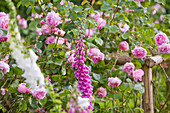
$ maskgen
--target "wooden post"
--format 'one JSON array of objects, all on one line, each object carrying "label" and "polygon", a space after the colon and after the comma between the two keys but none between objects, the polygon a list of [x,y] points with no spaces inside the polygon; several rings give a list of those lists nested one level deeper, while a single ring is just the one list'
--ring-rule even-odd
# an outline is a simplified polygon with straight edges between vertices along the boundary
[{"label": "wooden post", "polygon": [[152,57],[151,56],[147,56],[145,60],[145,63],[143,68],[144,72],[143,80],[145,89],[145,92],[142,97],[143,98],[142,101],[142,106],[144,110],[144,113],[148,113],[146,112],[150,111],[150,113],[154,113],[153,100],[153,93],[152,78],[152,68],[155,64],[156,65],[160,64],[163,60],[162,56],[158,56],[160,55]]}]

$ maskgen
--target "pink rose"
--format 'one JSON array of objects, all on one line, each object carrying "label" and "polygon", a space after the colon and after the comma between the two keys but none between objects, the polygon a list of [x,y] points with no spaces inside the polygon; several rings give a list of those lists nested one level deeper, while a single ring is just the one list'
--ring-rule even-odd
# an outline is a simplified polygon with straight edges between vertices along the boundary
[{"label": "pink rose", "polygon": [[101,29],[104,27],[105,27],[106,23],[106,19],[105,21],[103,18],[99,18],[97,19],[98,27],[96,28]]},{"label": "pink rose", "polygon": [[65,32],[66,31],[61,30],[57,30],[57,32],[53,33],[59,36],[64,36]]},{"label": "pink rose", "polygon": [[60,5],[64,5],[66,3],[62,0],[60,3]]},{"label": "pink rose", "polygon": [[168,43],[169,41],[169,40],[166,34],[164,33],[158,33],[157,35],[156,33],[155,40],[156,44],[158,45],[162,45],[164,43]]},{"label": "pink rose", "polygon": [[2,70],[3,74],[5,74],[10,71],[10,66],[6,63],[4,61],[0,61],[0,70]]},{"label": "pink rose", "polygon": [[0,28],[7,29],[8,31],[8,25],[10,18],[9,20],[9,15],[3,12],[0,12]]},{"label": "pink rose", "polygon": [[100,54],[100,50],[97,48],[92,48],[91,50],[91,48],[87,50],[87,56],[91,56],[90,57],[94,56],[98,56]]},{"label": "pink rose", "polygon": [[35,31],[38,35],[42,35],[42,31],[41,28],[36,28],[36,31]]},{"label": "pink rose", "polygon": [[62,21],[59,15],[59,13],[56,13],[53,11],[50,12],[49,11],[46,17],[46,21],[48,24],[49,25],[53,27],[54,27],[62,23]]},{"label": "pink rose", "polygon": [[51,36],[47,37],[47,39],[45,41],[46,44],[55,43],[56,39],[54,36]]},{"label": "pink rose", "polygon": [[52,32],[54,33],[58,31],[60,29],[58,28],[54,28],[56,27],[52,28]]},{"label": "pink rose", "polygon": [[125,63],[123,67],[123,69],[126,73],[127,71],[128,76],[130,76],[130,74],[134,71],[135,67],[133,63],[129,62],[130,63]]},{"label": "pink rose", "polygon": [[103,12],[97,12],[96,16],[95,14],[94,16],[94,20],[98,21],[98,19],[102,18]]},{"label": "pink rose", "polygon": [[119,43],[119,47],[121,50],[128,51],[129,49],[129,44],[125,41]]},{"label": "pink rose", "polygon": [[65,22],[66,23],[68,22],[71,21],[71,19],[67,19],[66,17]]},{"label": "pink rose", "polygon": [[6,42],[7,40],[7,39],[12,35],[8,33],[6,34],[8,35],[4,36],[0,34],[0,42]]},{"label": "pink rose", "polygon": [[134,71],[133,72],[133,77],[135,81],[139,80],[142,81],[142,76],[144,75],[144,71],[142,69],[138,69]]},{"label": "pink rose", "polygon": [[57,45],[64,44],[65,41],[64,38],[59,37],[59,38],[56,39],[56,42],[58,39]]},{"label": "pink rose", "polygon": [[40,15],[36,13],[34,15],[32,12],[31,16],[37,18],[42,18],[43,17],[43,13],[40,14]]},{"label": "pink rose", "polygon": [[121,80],[119,78],[115,77],[116,78],[110,77],[108,79],[108,87],[109,85],[112,89],[112,87],[117,87],[121,84]]},{"label": "pink rose", "polygon": [[5,95],[5,89],[3,88],[1,88],[1,92],[2,90],[1,94],[4,95]]},{"label": "pink rose", "polygon": [[21,17],[18,13],[17,18],[18,22],[21,18]]},{"label": "pink rose", "polygon": [[19,85],[17,90],[21,93],[27,93],[27,95],[30,91],[30,88],[26,87],[26,83],[23,83],[19,84]]},{"label": "pink rose", "polygon": [[170,44],[167,44],[165,43],[161,45],[158,47],[158,50],[162,53],[166,54],[170,53]]},{"label": "pink rose", "polygon": [[107,95],[106,88],[101,87],[97,89],[98,96],[103,98]]},{"label": "pink rose", "polygon": [[93,34],[93,30],[91,29],[86,29],[86,31],[85,35],[89,37],[91,37]]},{"label": "pink rose", "polygon": [[128,31],[129,29],[129,27],[125,22],[124,26],[122,23],[118,23],[118,24],[120,31],[124,33]]},{"label": "pink rose", "polygon": [[24,28],[24,29],[27,28],[27,21],[23,18],[20,20],[19,20],[18,24]]},{"label": "pink rose", "polygon": [[40,23],[42,25],[44,25],[45,21],[43,20],[41,20]]},{"label": "pink rose", "polygon": [[54,12],[56,10],[58,9],[55,7],[53,7]]},{"label": "pink rose", "polygon": [[132,54],[138,58],[143,58],[147,55],[147,51],[143,48],[141,47],[137,47],[137,46],[132,50]]},{"label": "pink rose", "polygon": [[41,30],[43,35],[47,35],[51,34],[51,29],[49,25],[46,24],[42,26]]},{"label": "pink rose", "polygon": [[37,100],[43,99],[45,96],[47,92],[45,88],[43,87],[38,87],[36,88],[31,90],[32,95],[35,97],[36,97]]}]

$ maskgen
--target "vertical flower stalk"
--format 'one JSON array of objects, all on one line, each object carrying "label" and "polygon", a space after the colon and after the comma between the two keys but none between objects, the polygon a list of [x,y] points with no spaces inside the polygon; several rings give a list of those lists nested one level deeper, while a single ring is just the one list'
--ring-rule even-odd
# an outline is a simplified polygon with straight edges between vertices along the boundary
[{"label": "vertical flower stalk", "polygon": [[78,43],[79,42],[76,47],[76,51],[74,57],[75,57],[75,61],[72,66],[73,67],[76,69],[75,74],[75,75],[78,80],[78,89],[79,89],[82,94],[83,92],[82,96],[83,98],[87,98],[91,97],[93,92],[92,93],[93,87],[91,84],[91,77],[89,75],[89,70],[87,66],[86,66],[84,62],[85,60],[84,56],[85,54],[84,49],[84,45],[82,37],[82,35],[80,35],[80,39],[77,39]]}]

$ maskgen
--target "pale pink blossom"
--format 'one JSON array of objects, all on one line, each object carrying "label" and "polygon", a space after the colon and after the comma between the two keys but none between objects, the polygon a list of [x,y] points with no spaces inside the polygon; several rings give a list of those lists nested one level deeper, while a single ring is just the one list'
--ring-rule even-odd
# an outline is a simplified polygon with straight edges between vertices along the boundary
[{"label": "pale pink blossom", "polygon": [[49,25],[53,27],[54,27],[62,23],[61,16],[60,18],[59,13],[56,13],[53,11],[50,12],[49,11],[46,17],[46,21],[48,24]]},{"label": "pale pink blossom", "polygon": [[66,17],[65,22],[66,23],[68,22],[72,20],[69,18],[68,20]]},{"label": "pale pink blossom", "polygon": [[153,23],[158,24],[159,24],[159,21],[157,20]]},{"label": "pale pink blossom", "polygon": [[9,18],[9,14],[3,13],[5,12],[0,12],[0,28],[7,29],[8,31],[8,24],[10,19]]},{"label": "pale pink blossom", "polygon": [[54,33],[58,31],[60,29],[58,28],[54,28],[56,27],[52,28],[52,32]]},{"label": "pale pink blossom", "polygon": [[162,45],[164,43],[168,43],[169,41],[168,36],[164,33],[161,32],[161,33],[156,34],[155,39],[156,44],[158,45]]},{"label": "pale pink blossom", "polygon": [[105,21],[103,18],[99,18],[97,19],[98,27],[96,28],[101,29],[104,27],[105,27],[106,23],[106,19]]},{"label": "pale pink blossom", "polygon": [[40,23],[42,25],[44,25],[45,21],[43,20],[41,20]]},{"label": "pale pink blossom", "polygon": [[26,83],[23,83],[19,84],[19,85],[17,90],[21,93],[27,93],[27,95],[30,91],[30,88],[26,87]]},{"label": "pale pink blossom", "polygon": [[5,89],[3,88],[1,88],[1,94],[4,95],[5,95]]},{"label": "pale pink blossom", "polygon": [[144,2],[146,0],[135,0],[135,2],[139,3],[140,2]]},{"label": "pale pink blossom", "polygon": [[153,15],[157,13],[159,11],[166,12],[165,8],[160,5],[161,4],[156,4],[153,8],[153,12],[152,13]]},{"label": "pale pink blossom", "polygon": [[98,96],[104,98],[107,94],[106,88],[101,87],[97,89],[97,92]]},{"label": "pale pink blossom", "polygon": [[21,17],[18,13],[17,18],[18,22],[21,18]]},{"label": "pale pink blossom", "polygon": [[60,3],[60,5],[64,5],[65,3],[66,2],[62,0]]},{"label": "pale pink blossom", "polygon": [[108,87],[109,85],[112,89],[112,87],[117,87],[121,84],[121,80],[119,78],[115,77],[116,78],[110,77],[108,79]]},{"label": "pale pink blossom", "polygon": [[27,27],[27,19],[26,21],[23,17],[21,20],[19,20],[18,24],[24,28],[25,30]]},{"label": "pale pink blossom", "polygon": [[98,21],[101,17],[102,19],[103,12],[97,12],[97,14],[95,14],[94,19],[94,20]]},{"label": "pale pink blossom", "polygon": [[36,97],[37,100],[40,100],[44,98],[47,92],[45,88],[43,87],[38,87],[36,88],[31,90],[31,94],[35,97]]},{"label": "pale pink blossom", "polygon": [[36,31],[35,31],[38,35],[42,35],[42,31],[41,28],[36,28]]},{"label": "pale pink blossom", "polygon": [[53,7],[54,12],[56,10],[58,9],[55,7]]},{"label": "pale pink blossom", "polygon": [[64,38],[58,37],[60,38],[55,39],[57,40],[58,39],[57,45],[64,44],[65,41]]},{"label": "pale pink blossom", "polygon": [[121,50],[128,51],[129,49],[129,44],[125,41],[119,43],[119,47]]},{"label": "pale pink blossom", "polygon": [[135,66],[132,62],[128,62],[124,64],[123,69],[126,73],[127,71],[128,76],[130,76],[130,74],[134,71],[135,67]]},{"label": "pale pink blossom", "polygon": [[2,70],[3,74],[5,74],[10,71],[10,66],[6,63],[4,61],[0,61],[0,70]]},{"label": "pale pink blossom", "polygon": [[89,14],[90,17],[93,18],[95,17],[95,13],[93,13]]},{"label": "pale pink blossom", "polygon": [[59,36],[64,36],[65,32],[66,31],[61,30],[57,30],[57,32],[53,33]]},{"label": "pale pink blossom", "polygon": [[128,8],[125,9],[125,10],[127,13],[132,12],[133,12],[135,11]]},{"label": "pale pink blossom", "polygon": [[139,80],[142,81],[142,76],[144,75],[144,71],[142,69],[138,69],[134,71],[133,72],[133,77],[135,81]]},{"label": "pale pink blossom", "polygon": [[42,26],[41,30],[43,35],[47,35],[51,34],[51,29],[49,25],[46,24]]},{"label": "pale pink blossom", "polygon": [[85,35],[89,37],[91,37],[93,34],[93,30],[91,29],[86,29],[86,31]]},{"label": "pale pink blossom", "polygon": [[166,15],[160,15],[160,19],[163,23],[165,21],[164,16]]},{"label": "pale pink blossom", "polygon": [[43,17],[43,13],[39,14],[35,13],[34,15],[32,12],[31,16],[35,18],[42,18]]},{"label": "pale pink blossom", "polygon": [[124,33],[128,31],[129,29],[129,27],[125,22],[124,26],[122,23],[118,23],[118,24],[120,31]]},{"label": "pale pink blossom", "polygon": [[163,43],[163,44],[158,47],[158,50],[162,53],[166,54],[170,53],[170,44]]},{"label": "pale pink blossom", "polygon": [[46,44],[55,43],[56,39],[54,36],[51,36],[47,37],[47,39],[45,41]]},{"label": "pale pink blossom", "polygon": [[141,47],[137,47],[137,46],[132,50],[132,54],[138,58],[143,58],[147,55],[147,51],[143,48]]},{"label": "pale pink blossom", "polygon": [[109,18],[110,16],[110,14],[106,14],[105,12],[104,16],[105,14],[105,17]]}]

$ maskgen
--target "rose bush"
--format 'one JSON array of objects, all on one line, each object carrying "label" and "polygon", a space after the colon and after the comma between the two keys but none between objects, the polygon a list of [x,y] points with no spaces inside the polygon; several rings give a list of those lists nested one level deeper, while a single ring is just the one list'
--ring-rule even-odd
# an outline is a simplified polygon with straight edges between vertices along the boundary
[{"label": "rose bush", "polygon": [[[107,113],[126,112],[144,112],[141,105],[142,95],[145,91],[144,85],[142,79],[145,75],[144,70],[145,58],[151,56],[162,55],[164,62],[153,67],[153,74],[154,112],[168,112],[168,108],[169,104],[168,100],[170,96],[169,89],[169,71],[170,45],[169,41],[170,37],[169,27],[170,17],[164,6],[168,5],[162,0],[122,0],[124,1],[116,0],[82,0],[79,5],[79,1],[73,2],[65,0],[18,0],[14,1],[8,0],[4,0],[3,4],[4,10],[0,7],[0,79],[1,93],[0,110],[3,112],[19,112],[74,113],[78,112],[82,113],[99,112]],[[130,58],[131,60],[123,64],[119,63],[119,58]]]}]

